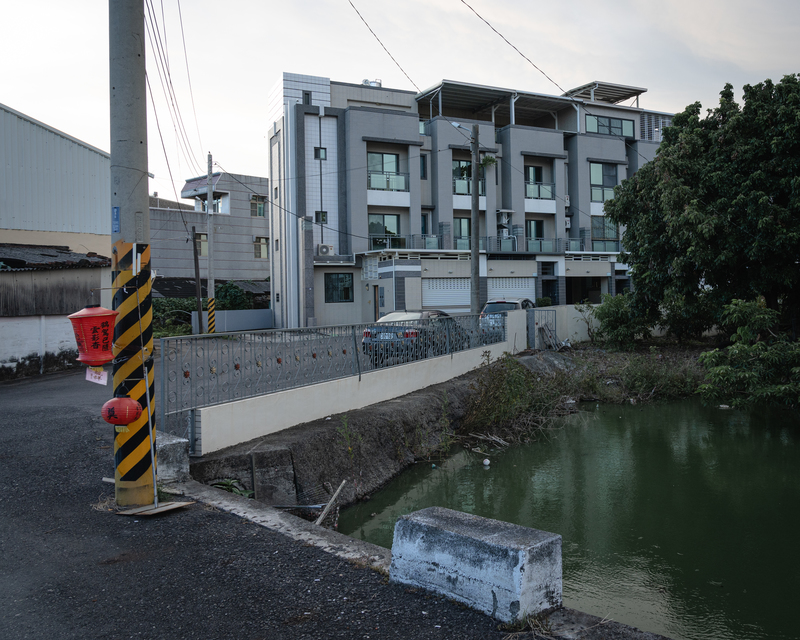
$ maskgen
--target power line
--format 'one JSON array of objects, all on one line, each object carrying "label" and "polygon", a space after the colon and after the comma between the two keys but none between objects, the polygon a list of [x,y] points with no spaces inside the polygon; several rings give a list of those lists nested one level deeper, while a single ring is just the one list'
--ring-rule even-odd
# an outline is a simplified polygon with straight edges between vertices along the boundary
[{"label": "power line", "polygon": [[421,92],[419,88],[392,55],[355,6],[351,0],[348,1],[350,5],[387,54],[395,64],[412,84],[418,92]]},{"label": "power line", "polygon": [[178,9],[184,55],[191,100],[196,126],[200,148],[204,148],[200,134],[199,125],[196,112],[191,79],[189,68],[188,58],[185,39],[180,0],[177,0],[177,5]]}]

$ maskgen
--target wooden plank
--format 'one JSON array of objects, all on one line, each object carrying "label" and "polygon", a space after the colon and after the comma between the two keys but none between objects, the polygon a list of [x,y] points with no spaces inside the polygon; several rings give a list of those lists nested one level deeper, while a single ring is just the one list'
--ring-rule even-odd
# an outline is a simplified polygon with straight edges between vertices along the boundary
[{"label": "wooden plank", "polygon": [[158,509],[153,505],[149,505],[117,512],[117,515],[139,515],[146,516],[153,515],[167,511],[187,506],[195,503],[193,500],[188,502],[168,502],[159,504]]}]

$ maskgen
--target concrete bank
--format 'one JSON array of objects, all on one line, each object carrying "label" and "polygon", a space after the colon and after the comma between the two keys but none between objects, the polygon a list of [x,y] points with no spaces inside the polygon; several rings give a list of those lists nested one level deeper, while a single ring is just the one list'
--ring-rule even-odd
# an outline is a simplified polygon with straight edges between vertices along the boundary
[{"label": "concrete bank", "polygon": [[[347,505],[367,496],[419,459],[426,459],[449,441],[453,430],[464,417],[477,373],[473,371],[459,377],[398,398],[303,424],[206,455],[191,462],[191,475],[195,480],[207,484],[219,479],[236,479],[246,488],[255,492],[255,498],[267,504],[295,504],[298,499],[317,494],[326,483],[335,489],[343,479],[348,481],[337,503]],[[573,366],[569,357],[552,351],[519,357],[521,362],[538,374]]]}]

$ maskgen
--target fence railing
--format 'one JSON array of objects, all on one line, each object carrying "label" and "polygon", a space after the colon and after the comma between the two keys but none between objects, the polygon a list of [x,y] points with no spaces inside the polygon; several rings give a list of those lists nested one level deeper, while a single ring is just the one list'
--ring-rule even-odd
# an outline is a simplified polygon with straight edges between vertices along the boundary
[{"label": "fence railing", "polygon": [[504,313],[501,323],[482,324],[478,315],[470,315],[412,321],[372,323],[288,330],[276,330],[161,338],[161,370],[160,429],[190,439],[190,451],[194,451],[195,411],[200,408],[351,376],[361,375],[375,370],[505,341],[506,321]]}]

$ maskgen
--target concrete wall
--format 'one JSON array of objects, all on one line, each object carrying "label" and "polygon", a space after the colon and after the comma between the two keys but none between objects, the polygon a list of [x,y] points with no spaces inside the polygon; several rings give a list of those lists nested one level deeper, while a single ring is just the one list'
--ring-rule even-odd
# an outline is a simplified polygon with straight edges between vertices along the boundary
[{"label": "concrete wall", "polygon": [[0,335],[4,336],[0,343],[0,379],[7,379],[25,375],[37,374],[44,371],[64,367],[56,365],[78,366],[78,362],[73,362],[77,355],[77,348],[71,323],[65,316],[42,316],[0,317]]},{"label": "concrete wall", "polygon": [[[271,329],[274,325],[272,309],[252,309],[250,310],[224,310],[215,312],[215,329],[216,333],[243,331],[250,331]],[[198,329],[197,322],[197,312],[192,312],[192,331],[196,334]],[[208,312],[203,312],[203,324],[204,328],[208,326]]]},{"label": "concrete wall", "polygon": [[490,351],[494,359],[503,353],[523,350],[526,345],[527,328],[526,311],[508,312],[506,342],[481,347],[441,357],[426,359],[410,364],[365,373],[359,378],[354,376],[290,390],[200,409],[197,430],[199,454],[205,454],[286,429],[292,426],[331,415],[348,411],[402,396],[412,392],[459,376],[481,365],[483,351]]}]

